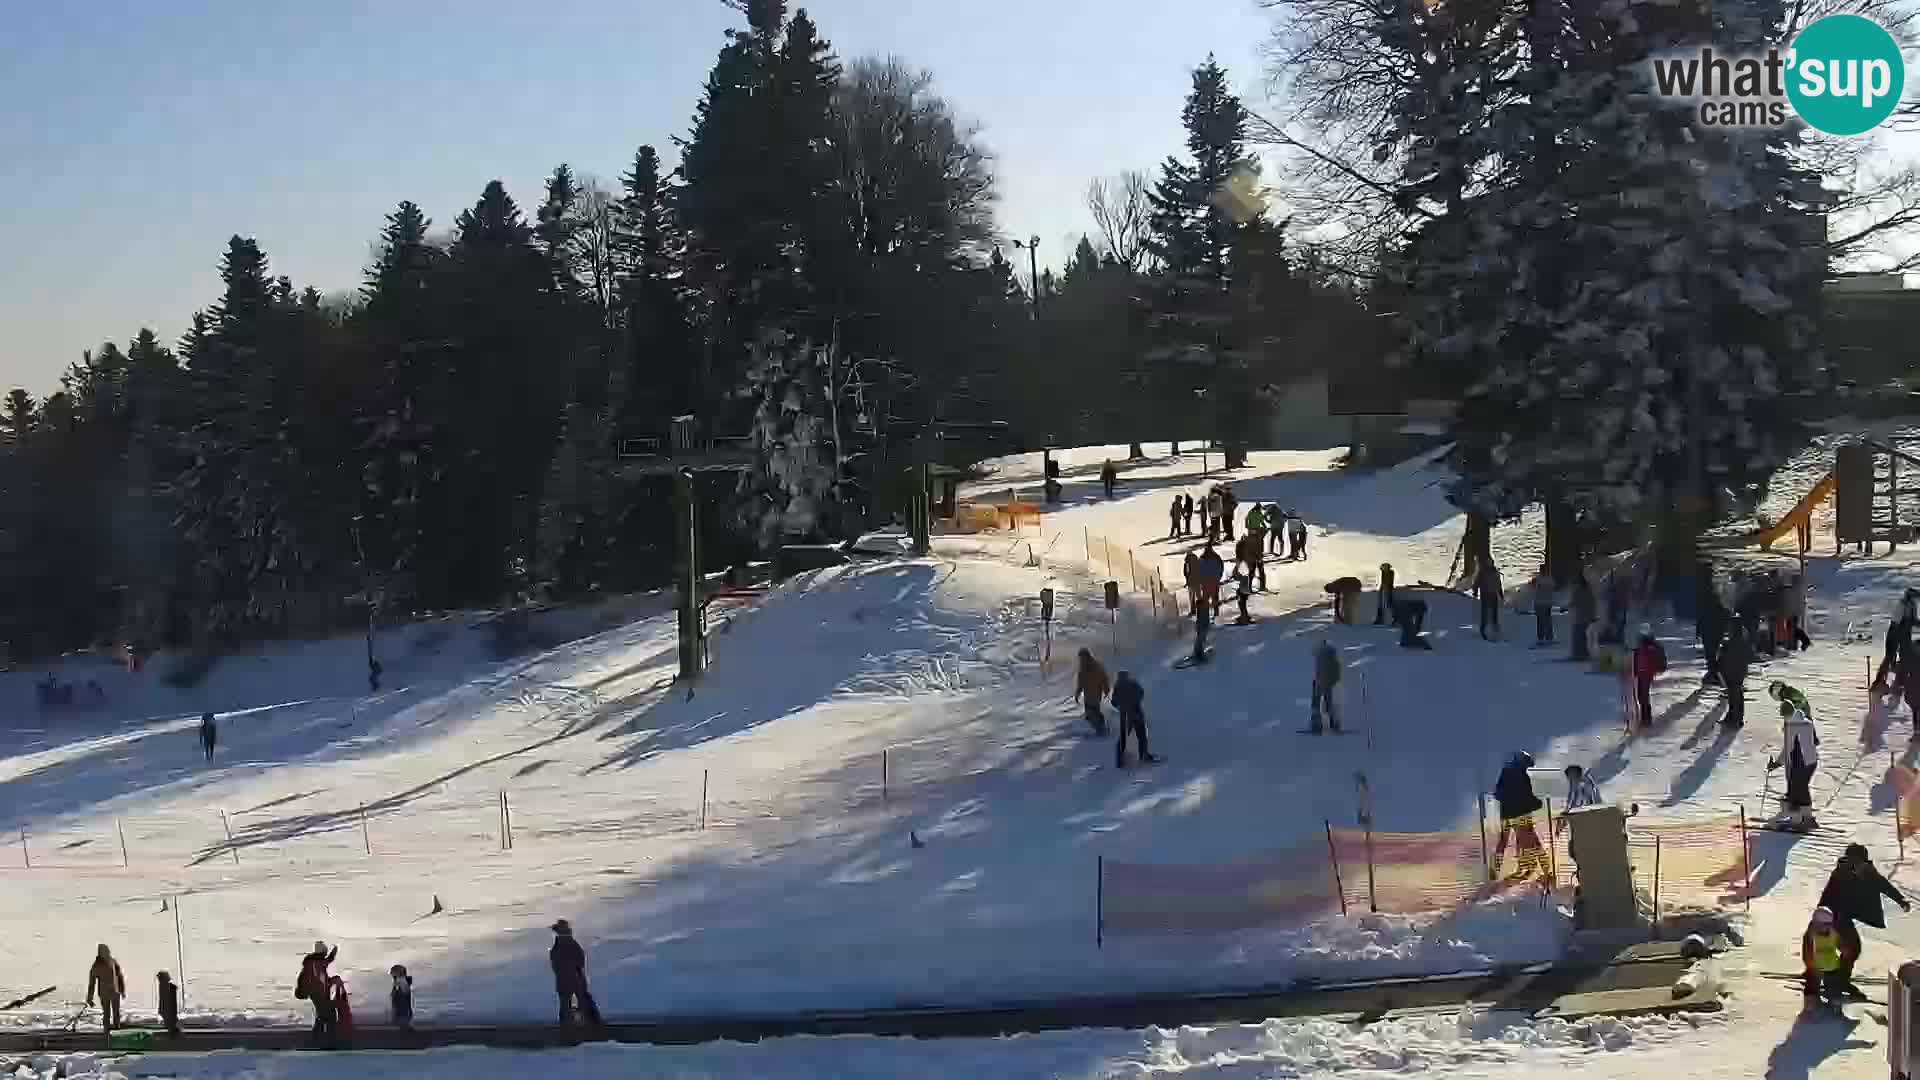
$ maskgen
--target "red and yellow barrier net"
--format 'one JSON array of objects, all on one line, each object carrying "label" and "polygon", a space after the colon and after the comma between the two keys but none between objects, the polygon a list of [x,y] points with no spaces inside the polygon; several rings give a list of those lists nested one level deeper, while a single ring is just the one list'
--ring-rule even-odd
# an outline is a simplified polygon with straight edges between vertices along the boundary
[{"label": "red and yellow barrier net", "polygon": [[1220,864],[1148,864],[1105,860],[1102,865],[1101,923],[1106,932],[1149,934],[1211,934],[1265,927],[1302,925],[1340,911],[1339,895],[1325,846],[1308,843],[1291,850],[1256,859]]},{"label": "red and yellow barrier net", "polygon": [[1745,902],[1748,898],[1750,857],[1745,845],[1746,834],[1739,814],[1711,818],[1631,826],[1628,831],[1629,848],[1634,864],[1636,880],[1645,889],[1649,880],[1655,883],[1662,909],[1675,905],[1716,907]]},{"label": "red and yellow barrier net", "polygon": [[1350,910],[1411,914],[1452,911],[1491,894],[1479,833],[1373,833],[1370,838],[1364,830],[1340,829],[1333,832],[1334,846],[1341,866],[1352,870],[1343,874],[1346,899]]}]

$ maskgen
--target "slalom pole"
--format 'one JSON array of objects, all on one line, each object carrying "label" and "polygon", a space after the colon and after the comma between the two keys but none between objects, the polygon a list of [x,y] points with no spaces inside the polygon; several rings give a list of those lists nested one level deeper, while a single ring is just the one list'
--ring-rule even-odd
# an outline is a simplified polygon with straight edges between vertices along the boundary
[{"label": "slalom pole", "polygon": [[1331,832],[1330,820],[1323,819],[1329,851],[1330,861],[1336,885],[1336,894],[1342,916],[1349,914],[1337,855],[1337,850]]}]

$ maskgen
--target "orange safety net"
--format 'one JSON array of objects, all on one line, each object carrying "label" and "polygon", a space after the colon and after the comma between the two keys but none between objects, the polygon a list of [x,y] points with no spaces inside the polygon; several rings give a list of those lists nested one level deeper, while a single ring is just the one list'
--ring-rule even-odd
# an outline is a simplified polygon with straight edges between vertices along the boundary
[{"label": "orange safety net", "polygon": [[1707,819],[1633,826],[1629,828],[1630,852],[1634,862],[1636,881],[1651,892],[1655,883],[1663,909],[1675,904],[1718,906],[1748,900],[1750,859],[1743,843],[1742,825],[1738,814]]},{"label": "orange safety net", "polygon": [[[1527,879],[1488,880],[1480,833],[1373,833],[1371,840],[1371,893],[1368,874],[1368,837],[1363,829],[1339,829],[1334,832],[1335,846],[1346,877],[1345,890],[1350,909],[1398,914],[1414,914],[1453,911],[1507,889],[1526,885]],[[1509,869],[1516,865],[1517,856],[1510,843],[1506,864]],[[1490,851],[1496,837],[1489,833],[1486,850]]]},{"label": "orange safety net", "polygon": [[1104,861],[1100,904],[1102,925],[1106,933],[1211,934],[1265,927],[1298,926],[1339,911],[1339,898],[1326,844],[1304,843],[1293,849],[1262,858],[1224,864],[1153,864]]},{"label": "orange safety net", "polygon": [[1920,830],[1920,825],[1915,824],[1920,820],[1920,771],[1910,766],[1895,764],[1888,770],[1888,781],[1895,794],[1895,811],[1897,815],[1897,840],[1902,842]]}]

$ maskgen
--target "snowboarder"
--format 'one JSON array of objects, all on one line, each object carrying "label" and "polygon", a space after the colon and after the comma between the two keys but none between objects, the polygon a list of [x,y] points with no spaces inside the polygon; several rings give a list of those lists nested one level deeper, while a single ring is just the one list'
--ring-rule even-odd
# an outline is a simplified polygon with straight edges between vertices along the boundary
[{"label": "snowboarder", "polygon": [[1853,983],[1853,972],[1862,950],[1862,941],[1856,924],[1861,923],[1883,930],[1887,927],[1881,901],[1883,895],[1905,912],[1911,911],[1909,900],[1875,868],[1865,846],[1854,842],[1848,845],[1837,862],[1819,898],[1819,905],[1830,912],[1841,943],[1838,968],[1832,973],[1838,975],[1839,990],[1851,996],[1862,996]]},{"label": "snowboarder", "polygon": [[1489,559],[1482,563],[1476,578],[1475,587],[1479,602],[1479,634],[1485,640],[1491,640],[1499,635],[1500,606],[1503,595],[1501,579],[1496,565]]},{"label": "snowboarder", "polygon": [[1106,720],[1100,706],[1109,689],[1109,680],[1106,670],[1087,648],[1081,648],[1078,653],[1078,668],[1073,698],[1083,704],[1084,716],[1096,736],[1105,736],[1107,728]]},{"label": "snowboarder", "polygon": [[1172,499],[1170,510],[1170,527],[1167,539],[1175,539],[1185,535],[1185,531],[1182,526],[1183,500],[1177,493]]},{"label": "snowboarder", "polygon": [[1547,877],[1547,865],[1532,816],[1544,805],[1534,792],[1527,770],[1534,764],[1531,755],[1522,751],[1511,756],[1499,775],[1493,792],[1500,820],[1500,832],[1492,857],[1489,880],[1499,880],[1501,866],[1510,833],[1516,842],[1516,878]]},{"label": "snowboarder", "polygon": [[316,940],[310,953],[303,957],[295,989],[296,998],[307,1000],[314,1009],[314,1021],[311,1036],[314,1046],[331,1046],[337,1038],[337,1019],[330,993],[330,975],[328,968],[337,956],[337,946],[329,949],[325,942]]},{"label": "snowboarder", "polygon": [[1426,601],[1417,595],[1403,595],[1396,598],[1394,609],[1394,622],[1401,632],[1399,643],[1400,647],[1432,651],[1432,646],[1422,635],[1424,620],[1428,609]]},{"label": "snowboarder", "polygon": [[575,940],[569,921],[561,918],[550,927],[556,936],[550,951],[550,963],[555,979],[556,992],[559,999],[559,1021],[562,1027],[572,1023],[577,1013],[591,1026],[601,1026],[602,1019],[589,989],[584,948]]},{"label": "snowboarder", "polygon": [[404,965],[396,964],[389,969],[392,982],[390,993],[390,1006],[392,1023],[403,1032],[411,1032],[413,1021],[413,980]]},{"label": "snowboarder", "polygon": [[1596,619],[1597,599],[1585,571],[1576,568],[1570,592],[1570,603],[1572,623],[1570,660],[1578,662],[1586,661],[1590,658],[1589,641],[1592,626]]},{"label": "snowboarder", "polygon": [[1144,690],[1129,671],[1121,671],[1116,681],[1113,696],[1113,704],[1119,716],[1119,736],[1116,748],[1116,768],[1126,768],[1125,752],[1129,730],[1135,735],[1139,762],[1147,764],[1157,763],[1159,759],[1150,753],[1146,723],[1144,716]]},{"label": "snowboarder", "polygon": [[328,986],[335,1019],[335,1030],[337,1042],[342,1045],[349,1044],[353,1036],[354,1024],[351,1003],[345,982],[339,975],[333,975],[328,978]]},{"label": "snowboarder", "polygon": [[1189,491],[1183,495],[1183,519],[1181,536],[1194,535],[1195,500]]},{"label": "snowboarder", "polygon": [[1221,523],[1225,539],[1234,540],[1234,523],[1238,502],[1230,486],[1223,485],[1218,489],[1220,496]]},{"label": "snowboarder", "polygon": [[203,714],[199,727],[199,737],[205,759],[209,763],[213,761],[217,739],[217,730],[215,722],[215,714],[209,711]]},{"label": "snowboarder", "polygon": [[1341,730],[1339,716],[1334,699],[1334,690],[1341,678],[1342,666],[1337,653],[1329,641],[1323,637],[1316,645],[1314,651],[1314,668],[1311,692],[1311,719],[1310,734],[1321,734],[1323,730],[1323,711],[1326,725],[1338,734]]},{"label": "snowboarder", "polygon": [[1752,649],[1743,626],[1736,622],[1728,626],[1726,636],[1718,655],[1719,682],[1723,686],[1727,710],[1722,722],[1734,728],[1744,726],[1745,684],[1753,657]]},{"label": "snowboarder", "polygon": [[178,1039],[182,1034],[179,1019],[179,1010],[178,987],[172,980],[169,972],[163,970],[157,973],[157,997],[159,1014],[168,1037]]},{"label": "snowboarder", "polygon": [[1296,512],[1292,512],[1288,520],[1289,543],[1291,550],[1289,556],[1289,560],[1304,560],[1307,556],[1308,530],[1303,518]]},{"label": "snowboarder", "polygon": [[1536,647],[1554,643],[1553,628],[1553,603],[1555,587],[1550,568],[1544,562],[1531,582],[1532,602],[1536,625]]},{"label": "snowboarder", "polygon": [[1114,496],[1117,479],[1117,472],[1111,461],[1107,460],[1103,464],[1100,474],[1100,479],[1106,499],[1111,500]]},{"label": "snowboarder", "polygon": [[1643,728],[1651,724],[1650,688],[1656,676],[1666,670],[1667,660],[1664,649],[1655,638],[1650,624],[1642,623],[1638,631],[1638,642],[1632,653],[1632,671],[1635,687],[1635,701],[1638,725]]},{"label": "snowboarder", "polygon": [[96,957],[90,966],[87,981],[86,1006],[92,1008],[98,996],[104,1033],[110,1036],[113,1030],[121,1025],[121,1006],[127,990],[122,970],[105,943],[97,945]]},{"label": "snowboarder", "polygon": [[1379,626],[1388,623],[1388,613],[1395,608],[1394,593],[1395,573],[1390,563],[1384,562],[1380,566],[1381,573],[1376,616],[1373,625]]},{"label": "snowboarder", "polygon": [[1836,1001],[1845,997],[1850,984],[1843,974],[1845,944],[1836,924],[1836,915],[1829,909],[1821,905],[1814,910],[1802,940],[1803,994],[1806,1004],[1811,1006],[1823,997]]},{"label": "snowboarder", "polygon": [[1780,712],[1783,719],[1781,755],[1768,763],[1769,770],[1785,766],[1787,773],[1787,789],[1785,797],[1785,817],[1797,828],[1811,828],[1815,824],[1811,819],[1810,781],[1817,767],[1819,738],[1808,715],[1788,701],[1781,701]]}]

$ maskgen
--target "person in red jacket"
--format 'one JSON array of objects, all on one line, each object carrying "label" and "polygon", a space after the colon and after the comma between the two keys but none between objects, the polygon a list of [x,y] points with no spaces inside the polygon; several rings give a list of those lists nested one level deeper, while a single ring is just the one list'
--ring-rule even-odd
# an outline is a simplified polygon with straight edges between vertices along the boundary
[{"label": "person in red jacket", "polygon": [[1643,624],[1639,627],[1638,642],[1632,653],[1632,672],[1635,684],[1638,726],[1644,727],[1651,723],[1650,689],[1655,677],[1666,669],[1667,663],[1663,648],[1654,637],[1650,624]]},{"label": "person in red jacket", "polygon": [[328,983],[335,1018],[337,1038],[342,1044],[352,1039],[354,1023],[350,999],[344,980],[339,976],[329,976]]},{"label": "person in red jacket", "polygon": [[324,941],[316,941],[311,952],[303,957],[295,991],[296,997],[307,1000],[314,1009],[312,1039],[315,1046],[329,1046],[337,1035],[337,1020],[330,992],[330,974],[327,969],[337,956],[337,947],[329,949]]}]

